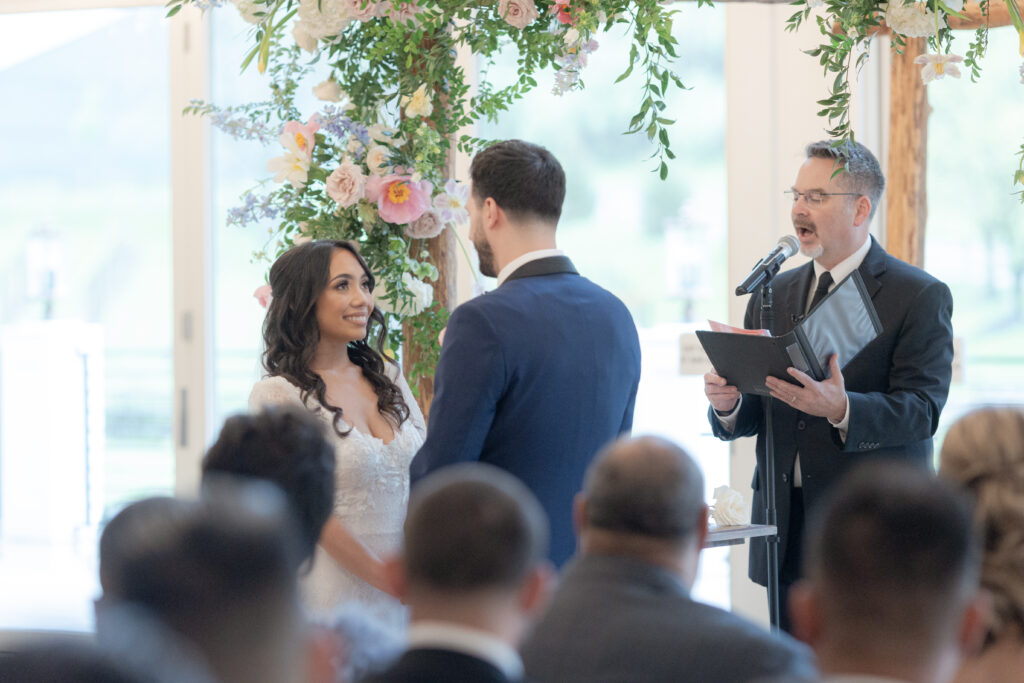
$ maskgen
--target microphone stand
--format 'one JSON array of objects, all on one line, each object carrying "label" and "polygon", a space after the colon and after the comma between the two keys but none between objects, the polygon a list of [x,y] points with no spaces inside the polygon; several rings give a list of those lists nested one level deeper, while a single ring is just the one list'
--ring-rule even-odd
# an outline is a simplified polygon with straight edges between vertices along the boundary
[{"label": "microphone stand", "polygon": [[[763,396],[765,428],[765,482],[766,524],[776,526],[776,534],[767,537],[768,603],[771,629],[774,634],[779,631],[779,613],[778,538],[773,427],[772,417],[773,403],[771,396]],[[772,279],[770,275],[760,288],[761,301],[760,314],[761,327],[773,335],[774,321]]]}]

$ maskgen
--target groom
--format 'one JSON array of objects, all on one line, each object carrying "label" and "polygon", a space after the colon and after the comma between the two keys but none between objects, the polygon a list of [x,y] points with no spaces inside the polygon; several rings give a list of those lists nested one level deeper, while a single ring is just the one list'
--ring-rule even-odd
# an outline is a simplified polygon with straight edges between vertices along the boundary
[{"label": "groom", "polygon": [[585,469],[600,448],[631,428],[640,371],[640,348],[632,316],[618,298],[578,274],[571,261],[556,246],[555,233],[565,193],[565,175],[558,161],[545,148],[516,139],[495,144],[478,154],[471,164],[470,236],[478,254],[481,274],[497,278],[498,289],[460,305],[451,315],[438,363],[427,440],[411,464],[412,482],[450,463],[479,460],[500,467],[519,477],[540,500],[551,522],[551,560],[559,566],[576,550],[570,511],[574,495],[580,490]]}]

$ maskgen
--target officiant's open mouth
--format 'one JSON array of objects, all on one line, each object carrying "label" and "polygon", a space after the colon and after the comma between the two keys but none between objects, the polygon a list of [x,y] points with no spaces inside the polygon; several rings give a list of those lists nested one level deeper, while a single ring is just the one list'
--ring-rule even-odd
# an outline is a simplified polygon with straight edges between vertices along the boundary
[{"label": "officiant's open mouth", "polygon": [[816,235],[816,232],[812,226],[798,225],[794,225],[795,231],[797,235],[801,240],[805,239],[810,238]]}]

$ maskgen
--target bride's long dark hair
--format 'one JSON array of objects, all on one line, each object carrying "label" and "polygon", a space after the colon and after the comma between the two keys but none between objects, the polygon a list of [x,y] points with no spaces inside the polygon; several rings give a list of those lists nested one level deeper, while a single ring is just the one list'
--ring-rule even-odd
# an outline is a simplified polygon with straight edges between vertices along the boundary
[{"label": "bride's long dark hair", "polygon": [[[333,414],[332,427],[341,436],[347,436],[352,430],[342,431],[339,427],[343,409],[329,403],[326,397],[326,386],[322,378],[309,367],[321,338],[315,311],[317,301],[326,288],[330,277],[330,264],[336,249],[344,249],[354,256],[368,277],[371,292],[375,285],[375,277],[353,243],[345,241],[319,240],[293,247],[280,256],[271,267],[269,278],[272,296],[263,326],[264,351],[262,359],[264,368],[269,376],[281,376],[300,389],[303,402],[312,394],[322,407]],[[348,343],[348,356],[361,370],[364,377],[370,382],[377,397],[377,409],[398,428],[411,413],[400,389],[385,373],[385,361],[397,365],[394,361],[384,357],[385,323],[383,314],[375,307],[369,317],[367,338]],[[374,339],[376,348],[369,343]]]}]

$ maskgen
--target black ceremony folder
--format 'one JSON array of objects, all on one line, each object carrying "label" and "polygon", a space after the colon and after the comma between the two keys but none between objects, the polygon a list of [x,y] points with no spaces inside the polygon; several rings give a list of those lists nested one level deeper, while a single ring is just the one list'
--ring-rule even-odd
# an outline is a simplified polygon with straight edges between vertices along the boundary
[{"label": "black ceremony folder", "polygon": [[844,366],[881,332],[881,324],[859,273],[855,271],[838,285],[789,333],[775,337],[726,332],[696,331],[697,336],[716,371],[742,392],[770,395],[764,381],[768,375],[798,384],[786,371],[792,365],[820,382],[828,377],[828,360],[832,354],[839,353],[840,366]]}]

